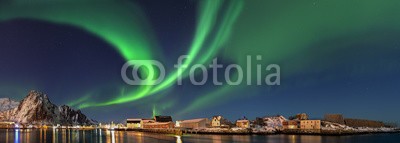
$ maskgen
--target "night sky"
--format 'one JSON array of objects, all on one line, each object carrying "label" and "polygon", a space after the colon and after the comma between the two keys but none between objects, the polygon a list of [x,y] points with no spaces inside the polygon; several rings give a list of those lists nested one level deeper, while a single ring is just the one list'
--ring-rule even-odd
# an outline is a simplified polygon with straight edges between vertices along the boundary
[{"label": "night sky", "polygon": [[[396,0],[379,1],[375,0],[310,0],[296,1],[260,0],[232,0],[228,1],[208,0],[179,0],[169,1],[127,0],[59,0],[55,1],[43,0],[36,2],[21,0],[2,0],[0,6],[0,97],[9,97],[20,101],[32,88],[46,93],[52,102],[58,105],[66,104],[82,110],[87,116],[102,122],[113,121],[122,122],[127,118],[147,118],[153,115],[172,115],[174,119],[186,119],[222,115],[229,119],[234,120],[245,116],[251,119],[260,116],[282,114],[286,116],[306,112],[313,118],[322,118],[325,113],[342,113],[345,117],[362,118],[392,122],[399,122],[400,80],[400,1]],[[240,84],[235,86],[223,85],[213,85],[210,75],[206,85],[200,86],[192,85],[187,74],[183,73],[183,85],[176,85],[176,70],[173,66],[181,55],[190,55],[193,60],[187,60],[188,65],[201,64],[208,65],[215,57],[222,65],[237,64],[246,68],[246,58],[249,54],[254,57],[252,66],[260,65],[277,64],[281,67],[281,85],[277,86]],[[157,60],[163,63],[167,71],[165,80],[160,85],[150,86],[134,86],[126,84],[121,77],[121,68],[127,60]],[[222,80],[224,70],[220,70],[218,78]],[[254,60],[257,55],[262,56],[262,60]],[[208,74],[212,75],[210,68]]]}]

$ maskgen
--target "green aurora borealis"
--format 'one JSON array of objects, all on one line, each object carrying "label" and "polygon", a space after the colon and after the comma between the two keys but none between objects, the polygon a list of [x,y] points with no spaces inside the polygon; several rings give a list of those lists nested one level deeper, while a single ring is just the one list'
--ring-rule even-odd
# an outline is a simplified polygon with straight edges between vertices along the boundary
[{"label": "green aurora borealis", "polygon": [[[183,64],[187,66],[198,64],[209,64],[214,57],[218,57],[227,61],[246,67],[246,55],[261,55],[263,59],[252,64],[269,64],[274,63],[282,65],[283,76],[290,77],[307,69],[329,70],[339,64],[331,61],[342,61],[340,53],[346,52],[346,47],[350,48],[360,43],[367,44],[375,44],[381,35],[373,35],[378,31],[390,31],[394,33],[400,33],[400,13],[398,9],[400,1],[396,0],[379,1],[375,0],[337,0],[333,1],[324,0],[283,1],[271,0],[198,0],[195,30],[186,53],[189,57]],[[119,0],[104,0],[100,1],[90,0],[42,0],[33,2],[24,0],[9,0],[0,3],[0,20],[5,21],[18,18],[36,19],[59,24],[71,25],[85,30],[96,35],[113,46],[126,61],[151,59],[175,61],[159,51],[157,36],[154,32],[140,6],[129,1]],[[112,95],[111,99],[103,101],[91,101],[90,97],[97,96],[95,92],[84,95],[68,104],[80,108],[85,108],[146,101],[152,108],[153,114],[159,114],[165,109],[172,107],[177,102],[175,98],[164,102],[146,100],[145,97],[156,96],[161,99],[169,94],[164,92],[174,86],[179,76],[188,77],[188,70],[175,70],[167,71],[166,79],[158,85],[153,86],[145,85],[134,87],[120,87],[120,94]],[[187,106],[180,110],[178,114],[183,114],[206,108],[205,104],[216,105],[232,93],[249,88],[244,84],[237,86],[226,85],[214,87],[189,102]],[[157,70],[150,69],[141,73],[158,75]],[[367,69],[355,72],[369,72],[371,69]]]},{"label": "green aurora borealis", "polygon": [[[146,35],[143,29],[146,29],[144,19],[141,17],[139,8],[133,5],[128,7],[115,1],[108,1],[98,5],[91,6],[88,10],[86,6],[90,1],[78,2],[80,1],[59,1],[55,2],[47,1],[36,2],[24,1],[15,1],[7,3],[2,7],[2,11],[0,17],[4,20],[16,18],[31,18],[49,21],[58,23],[74,25],[87,30],[101,37],[106,41],[114,45],[124,59],[128,60],[152,59],[152,49],[155,47],[150,45],[149,38],[141,35]],[[238,1],[226,2],[229,8],[225,13],[221,9],[222,1],[216,1],[208,0],[200,2],[198,25],[194,36],[192,45],[190,46],[188,54],[189,58],[184,63],[185,66],[191,65],[193,61],[197,56],[204,45],[212,30],[218,29],[218,31],[211,44],[206,55],[198,59],[202,64],[212,57],[226,40],[232,27],[242,8],[243,1]],[[154,87],[143,85],[133,91],[126,93],[130,96],[118,97],[110,101],[100,102],[90,102],[86,101],[91,96],[87,95],[69,104],[70,105],[80,104],[78,108],[85,108],[95,106],[102,106],[130,102],[156,93],[173,85],[179,76],[188,72],[182,71],[176,71],[171,74],[160,84]],[[101,10],[106,6],[112,6],[117,7],[118,11],[113,11],[112,15]],[[224,13],[221,24],[217,24],[218,12]],[[71,10],[71,8],[78,6],[80,11]],[[149,69],[149,73],[157,74],[154,69]],[[132,13],[129,8],[131,8],[136,12],[127,15],[125,13]],[[125,17],[120,17],[115,15],[126,15]]]}]

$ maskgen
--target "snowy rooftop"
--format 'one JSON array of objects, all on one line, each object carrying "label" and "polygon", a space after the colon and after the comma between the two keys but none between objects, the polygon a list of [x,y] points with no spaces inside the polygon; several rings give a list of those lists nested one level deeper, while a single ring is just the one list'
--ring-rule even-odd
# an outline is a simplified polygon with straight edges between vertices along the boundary
[{"label": "snowy rooftop", "polygon": [[170,124],[173,122],[156,122],[152,123],[146,123],[146,125],[163,125]]},{"label": "snowy rooftop", "polygon": [[238,120],[235,122],[249,122],[249,120]]},{"label": "snowy rooftop", "polygon": [[208,120],[205,118],[201,118],[197,119],[184,120],[178,121],[181,123],[190,123],[199,122],[204,120]]},{"label": "snowy rooftop", "polygon": [[127,121],[136,121],[149,120],[153,120],[155,119],[150,119],[136,118],[128,118]]}]

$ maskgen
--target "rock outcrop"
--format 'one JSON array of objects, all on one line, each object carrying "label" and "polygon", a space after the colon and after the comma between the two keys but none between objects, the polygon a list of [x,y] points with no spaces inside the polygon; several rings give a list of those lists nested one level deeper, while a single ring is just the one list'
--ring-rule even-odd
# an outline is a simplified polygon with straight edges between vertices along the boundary
[{"label": "rock outcrop", "polygon": [[89,125],[94,124],[97,122],[88,118],[79,110],[75,110],[66,105],[61,106],[59,107],[51,102],[46,94],[34,90],[29,92],[27,96],[16,106],[14,101],[12,105],[6,104],[6,106],[0,108],[5,109],[9,107],[8,109],[0,112],[0,120],[7,121],[12,121],[23,124],[50,124],[54,125],[58,124],[65,125]]}]

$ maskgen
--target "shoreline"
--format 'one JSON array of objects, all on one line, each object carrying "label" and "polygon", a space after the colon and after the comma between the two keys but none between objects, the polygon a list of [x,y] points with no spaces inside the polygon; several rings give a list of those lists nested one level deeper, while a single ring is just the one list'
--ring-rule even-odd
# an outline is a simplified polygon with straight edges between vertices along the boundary
[{"label": "shoreline", "polygon": [[[252,129],[232,130],[216,130],[214,131],[198,129],[180,129],[173,128],[169,129],[113,129],[113,131],[142,132],[158,134],[162,134],[185,135],[189,135],[193,134],[204,135],[304,135],[327,136],[343,136],[356,135],[379,134],[395,134],[400,133],[400,129],[396,129],[385,131],[380,130],[368,131],[341,130],[287,130],[283,130],[271,132],[265,132],[253,131]],[[41,128],[0,128],[0,129],[17,130],[30,130],[28,129],[35,130]],[[95,129],[87,129],[65,128],[58,128],[58,130],[97,130]],[[111,130],[107,129],[96,128],[102,130]],[[45,130],[53,130],[49,128]]]},{"label": "shoreline", "polygon": [[272,132],[256,132],[249,129],[246,131],[234,131],[230,130],[224,131],[217,131],[213,132],[201,130],[191,130],[171,129],[113,129],[116,131],[129,131],[144,132],[160,134],[167,134],[182,135],[189,134],[210,135],[306,135],[327,136],[340,136],[355,135],[376,134],[393,134],[400,133],[400,129],[396,129],[389,131],[357,131],[335,130],[314,130],[316,131],[308,130],[287,130]]}]

